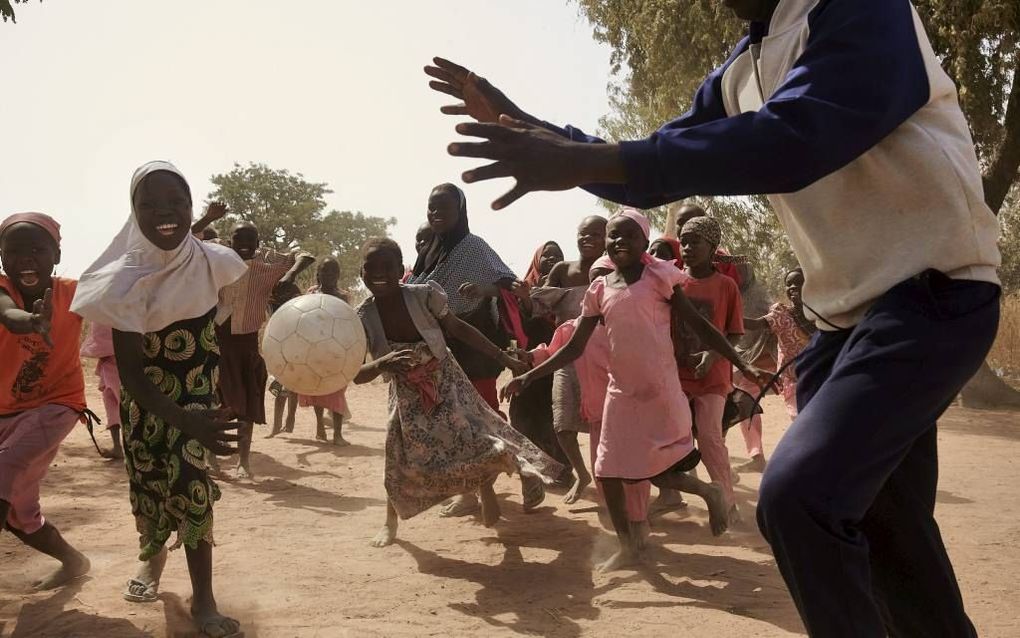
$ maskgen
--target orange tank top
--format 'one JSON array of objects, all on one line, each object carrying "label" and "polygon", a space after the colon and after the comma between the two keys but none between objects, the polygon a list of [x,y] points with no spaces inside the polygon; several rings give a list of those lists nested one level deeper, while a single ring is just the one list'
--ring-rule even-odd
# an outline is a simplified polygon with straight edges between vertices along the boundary
[{"label": "orange tank top", "polygon": [[[77,285],[75,280],[53,278],[53,313],[51,337],[55,347],[50,348],[39,334],[14,334],[0,327],[0,388],[0,416],[13,414],[51,404],[62,405],[81,412],[86,406],[83,372],[79,355],[82,321],[81,317],[69,310]],[[25,308],[21,296],[11,281],[6,276],[0,276],[0,289],[4,290],[20,308]]]}]

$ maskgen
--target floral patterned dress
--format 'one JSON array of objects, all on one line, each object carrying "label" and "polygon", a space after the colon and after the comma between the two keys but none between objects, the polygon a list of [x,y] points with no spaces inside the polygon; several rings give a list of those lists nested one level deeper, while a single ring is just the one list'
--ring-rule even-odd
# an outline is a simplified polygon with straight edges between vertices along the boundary
[{"label": "floral patterned dress", "polygon": [[414,343],[389,342],[393,351],[413,349],[414,366],[405,373],[390,376],[389,408],[390,412],[386,444],[385,485],[389,499],[400,518],[407,519],[453,496],[474,491],[500,473],[519,472],[523,475],[538,477],[549,484],[564,468],[508,424],[484,402],[453,356],[436,360],[425,341]]},{"label": "floral patterned dress", "polygon": [[[171,550],[181,546],[196,548],[200,540],[213,543],[213,524],[212,503],[220,498],[220,491],[208,476],[203,445],[147,411],[124,390],[121,405],[122,431],[132,510],[140,537],[140,560],[145,561],[160,552],[173,532],[178,534]],[[219,350],[215,337],[214,307],[206,315],[173,323],[162,330],[144,335],[145,374],[161,391],[186,410],[211,409],[214,397]]]},{"label": "floral patterned dress", "polygon": [[[802,327],[794,315],[795,311],[792,307],[777,303],[771,307],[769,312],[764,318],[768,323],[771,330],[776,336],[778,344],[778,356],[777,369],[781,368],[787,362],[799,355],[809,342],[811,334]],[[797,414],[795,365],[790,365],[782,374],[780,378],[781,389],[789,416],[793,419]]]}]

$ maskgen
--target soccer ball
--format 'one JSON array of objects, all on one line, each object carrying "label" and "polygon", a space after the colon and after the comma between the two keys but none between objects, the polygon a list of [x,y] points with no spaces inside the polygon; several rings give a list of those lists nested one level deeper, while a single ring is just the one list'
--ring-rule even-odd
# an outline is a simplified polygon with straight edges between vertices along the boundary
[{"label": "soccer ball", "polygon": [[322,294],[311,294],[297,297],[282,305],[271,317],[266,326],[262,342],[262,351],[268,370],[287,389],[304,395],[317,396],[332,394],[346,387],[356,376],[365,358],[367,343],[364,329],[358,316],[351,306],[334,296]]}]

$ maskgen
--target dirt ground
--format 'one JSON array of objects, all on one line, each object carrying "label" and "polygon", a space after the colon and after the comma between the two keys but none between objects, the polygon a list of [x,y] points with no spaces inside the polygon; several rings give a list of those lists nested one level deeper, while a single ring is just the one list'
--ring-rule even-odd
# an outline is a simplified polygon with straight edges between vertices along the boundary
[{"label": "dirt ground", "polygon": [[[554,492],[536,514],[522,514],[518,480],[502,476],[497,485],[506,519],[490,530],[471,519],[442,519],[434,509],[401,525],[399,543],[381,550],[367,546],[384,519],[383,452],[386,401],[384,384],[377,383],[349,390],[354,418],[346,433],[353,446],[340,450],[315,441],[312,411],[300,410],[296,433],[267,441],[257,429],[253,464],[258,480],[243,483],[222,481],[223,497],[216,510],[215,582],[220,609],[241,619],[248,637],[405,636],[657,636],[675,633],[716,638],[801,635],[803,630],[766,545],[753,524],[758,475],[745,474],[737,489],[746,523],[718,540],[709,535],[705,511],[695,502],[686,513],[670,513],[654,521],[650,559],[645,570],[593,575],[592,563],[610,554],[614,538],[600,526],[592,499],[568,508]],[[94,563],[91,577],[56,592],[30,593],[30,583],[54,566],[51,560],[23,547],[11,534],[0,535],[0,637],[81,636],[115,638],[195,635],[187,614],[190,589],[183,552],[173,552],[162,582],[160,600],[148,605],[130,604],[120,597],[125,580],[134,574],[137,541],[129,508],[123,465],[99,459],[83,426],[68,437],[43,486],[43,510],[73,544],[85,551]],[[940,426],[941,480],[937,512],[973,619],[983,636],[1020,636],[1020,597],[1015,584],[1020,568],[1020,502],[1016,464],[1020,456],[1020,415],[952,409]],[[770,450],[786,427],[785,412],[774,396],[766,402],[766,443]],[[729,445],[735,460],[744,454],[739,432],[730,432]],[[92,404],[102,405],[90,387]]]}]

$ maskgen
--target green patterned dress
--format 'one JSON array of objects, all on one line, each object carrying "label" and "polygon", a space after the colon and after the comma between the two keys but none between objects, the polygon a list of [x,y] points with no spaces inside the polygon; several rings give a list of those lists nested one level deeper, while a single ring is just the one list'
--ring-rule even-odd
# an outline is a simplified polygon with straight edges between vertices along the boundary
[{"label": "green patterned dress", "polygon": [[[140,537],[140,560],[145,561],[160,552],[172,533],[176,531],[178,538],[170,550],[182,546],[196,548],[199,541],[213,542],[213,522],[212,503],[220,498],[220,491],[208,476],[204,446],[145,410],[125,390],[122,394],[121,412],[125,462],[129,478],[131,507]],[[160,331],[144,335],[145,374],[161,391],[187,410],[211,409],[215,393],[215,378],[219,354],[215,333],[214,308],[204,316],[174,323]]]}]

